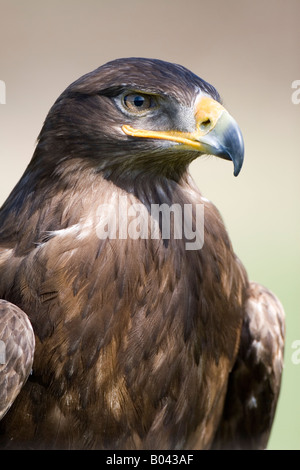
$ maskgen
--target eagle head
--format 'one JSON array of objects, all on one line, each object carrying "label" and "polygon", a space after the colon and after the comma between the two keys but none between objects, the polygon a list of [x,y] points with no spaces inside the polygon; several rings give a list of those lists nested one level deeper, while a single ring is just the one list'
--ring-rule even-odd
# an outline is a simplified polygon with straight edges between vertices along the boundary
[{"label": "eagle head", "polygon": [[[238,175],[243,164],[244,148],[242,134],[236,122],[221,104],[219,95],[215,88],[182,66],[154,59],[134,58],[114,60],[81,77],[69,86],[60,96],[50,110],[39,137],[38,155],[42,158],[44,149],[48,159],[51,154],[58,154],[57,149],[62,159],[79,157],[84,159],[108,176],[116,172],[120,175],[130,171],[131,177],[135,172],[154,171],[172,176],[172,172],[184,170],[191,161],[204,154],[214,155],[232,161],[234,166],[234,176]],[[57,165],[57,157],[52,164]]]}]

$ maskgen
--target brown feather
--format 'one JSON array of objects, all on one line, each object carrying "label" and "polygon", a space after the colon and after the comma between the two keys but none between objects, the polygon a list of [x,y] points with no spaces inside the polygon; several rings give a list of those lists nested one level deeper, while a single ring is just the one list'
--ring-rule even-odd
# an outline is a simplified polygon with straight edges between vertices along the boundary
[{"label": "brown feather", "polygon": [[279,301],[270,291],[258,284],[252,282],[249,288],[238,356],[233,370],[230,375],[226,400],[222,419],[214,443],[214,448],[245,449],[266,449],[278,401],[282,375],[285,331],[285,316],[283,308]]},{"label": "brown feather", "polygon": [[0,330],[1,350],[0,373],[0,420],[6,414],[25,383],[32,369],[33,360],[35,345],[34,334],[29,320],[24,312],[14,305],[4,300],[0,300]]}]

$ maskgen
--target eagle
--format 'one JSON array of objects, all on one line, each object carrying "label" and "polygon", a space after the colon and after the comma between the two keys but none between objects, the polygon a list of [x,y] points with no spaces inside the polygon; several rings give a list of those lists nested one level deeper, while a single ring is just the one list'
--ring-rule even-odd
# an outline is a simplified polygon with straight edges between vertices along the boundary
[{"label": "eagle", "polygon": [[284,310],[279,300],[267,288],[249,280],[245,269],[235,253],[219,211],[198,189],[189,172],[189,163],[205,154],[232,161],[235,177],[240,173],[244,156],[243,138],[237,123],[225,108],[216,89],[183,66],[155,59],[130,57],[113,60],[76,80],[57,99],[44,121],[32,160],[0,210],[0,336],[2,351],[0,369],[0,449],[74,449],[141,450],[262,449],[266,448],[272,426],[281,384],[285,330]]}]

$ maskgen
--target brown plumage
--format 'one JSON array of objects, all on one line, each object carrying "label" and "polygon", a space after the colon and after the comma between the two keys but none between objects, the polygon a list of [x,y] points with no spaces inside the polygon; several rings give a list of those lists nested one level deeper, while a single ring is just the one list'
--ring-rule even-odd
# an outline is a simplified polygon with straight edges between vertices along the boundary
[{"label": "brown plumage", "polygon": [[[0,448],[85,449],[169,449],[264,448],[268,440],[280,388],[284,330],[284,314],[279,302],[268,291],[248,281],[244,268],[235,255],[220,215],[212,203],[203,198],[188,172],[188,164],[199,155],[208,153],[233,161],[235,176],[240,170],[243,159],[243,143],[237,124],[220,104],[219,95],[213,87],[181,66],[155,60],[131,58],[111,62],[77,80],[64,91],[50,110],[40,134],[36,150],[23,176],[0,211],[0,298],[5,300],[0,318],[2,331],[19,309],[27,314],[35,333],[35,344],[27,340],[26,345],[34,354],[34,362],[19,379],[25,385],[11,397],[10,407],[0,423]],[[163,236],[163,220],[158,218],[158,237],[150,237],[153,204],[185,208],[204,204],[204,244],[196,250],[187,249],[187,236],[176,237],[173,225],[170,236]],[[145,209],[146,230],[143,237],[120,236],[137,203]],[[99,226],[114,219],[115,236],[99,237]],[[198,228],[195,210],[192,217],[195,234]],[[7,378],[15,371],[6,369]]]},{"label": "brown plumage", "polygon": [[14,401],[31,372],[33,361],[35,342],[33,329],[27,315],[16,306],[4,300],[0,300],[0,329],[1,347],[0,368],[0,419],[5,415],[11,405]]}]

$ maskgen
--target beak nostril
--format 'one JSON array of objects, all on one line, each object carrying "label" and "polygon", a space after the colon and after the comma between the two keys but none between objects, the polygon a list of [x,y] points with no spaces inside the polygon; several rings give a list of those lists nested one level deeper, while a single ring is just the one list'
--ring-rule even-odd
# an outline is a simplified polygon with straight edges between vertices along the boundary
[{"label": "beak nostril", "polygon": [[200,126],[199,126],[201,131],[207,131],[212,127],[212,123],[210,119],[206,119],[205,121],[201,122]]}]

